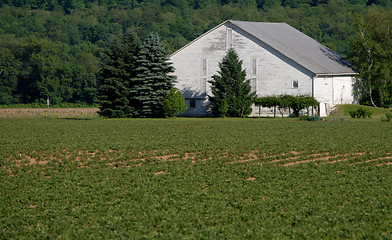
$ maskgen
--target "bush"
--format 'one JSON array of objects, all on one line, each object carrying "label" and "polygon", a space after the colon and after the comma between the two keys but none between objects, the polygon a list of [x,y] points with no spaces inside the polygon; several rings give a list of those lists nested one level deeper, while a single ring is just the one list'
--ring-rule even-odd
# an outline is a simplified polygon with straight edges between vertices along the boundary
[{"label": "bush", "polygon": [[384,116],[381,118],[381,121],[384,122],[390,122],[392,118],[392,112],[387,113],[385,115],[385,119]]},{"label": "bush", "polygon": [[186,104],[185,99],[180,91],[174,88],[172,88],[166,99],[164,102],[163,110],[164,109],[165,116],[169,117],[173,117],[178,115],[182,113],[187,109],[187,105]]},{"label": "bush", "polygon": [[299,118],[299,119],[303,121],[311,121],[314,119],[310,116],[304,115]]},{"label": "bush", "polygon": [[349,111],[350,116],[353,118],[367,118],[365,117],[371,118],[371,117],[373,113],[373,111],[369,110],[364,109],[366,108],[361,107],[356,110],[353,110]]},{"label": "bush", "polygon": [[298,119],[305,121],[318,121],[319,117],[318,119],[318,116],[315,115],[311,116],[304,115],[302,116]]},{"label": "bush", "polygon": [[357,116],[357,111],[355,110],[351,110],[350,109],[349,114],[351,117],[352,118],[356,118]]}]

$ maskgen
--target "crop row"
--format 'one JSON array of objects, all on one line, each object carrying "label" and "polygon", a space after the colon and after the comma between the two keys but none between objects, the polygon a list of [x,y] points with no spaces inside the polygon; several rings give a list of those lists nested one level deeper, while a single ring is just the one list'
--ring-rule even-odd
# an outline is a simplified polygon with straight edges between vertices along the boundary
[{"label": "crop row", "polygon": [[377,166],[392,165],[392,154],[389,152],[365,152],[335,153],[325,152],[311,153],[291,151],[286,153],[272,154],[260,153],[259,149],[241,154],[233,153],[226,151],[206,153],[198,152],[190,152],[183,154],[168,153],[168,150],[161,152],[156,150],[151,152],[130,152],[126,150],[92,151],[86,150],[70,151],[64,150],[56,152],[40,152],[34,151],[28,154],[20,152],[17,152],[7,157],[2,164],[4,169],[7,169],[12,176],[13,169],[31,165],[36,166],[46,166],[42,168],[56,168],[60,165],[68,164],[75,168],[104,167],[114,168],[123,167],[138,167],[144,164],[158,164],[175,161],[185,162],[189,164],[194,164],[201,161],[217,162],[231,164],[250,164],[262,166],[270,164],[286,167],[300,164],[311,163],[316,165],[323,164],[328,164],[343,163],[351,165],[355,165],[360,164],[364,166],[374,165]]},{"label": "crop row", "polygon": [[372,239],[390,239],[392,235],[392,168],[391,129],[388,123],[362,121],[354,122],[302,122],[285,119],[172,119],[116,120],[94,119],[87,120],[65,119],[22,119],[0,119],[0,139],[2,147],[0,151],[0,239],[153,239],[216,238],[241,239],[349,239],[353,238]]}]

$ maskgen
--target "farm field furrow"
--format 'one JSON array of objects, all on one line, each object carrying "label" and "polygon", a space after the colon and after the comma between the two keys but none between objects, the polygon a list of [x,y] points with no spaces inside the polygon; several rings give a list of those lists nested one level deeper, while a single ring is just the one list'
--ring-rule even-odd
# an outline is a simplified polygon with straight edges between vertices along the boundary
[{"label": "farm field furrow", "polygon": [[182,239],[186,238],[231,239],[369,239],[392,239],[392,127],[390,123],[367,121],[333,122],[306,122],[290,119],[113,119],[88,118],[84,119],[28,118],[0,118],[0,239],[43,239],[47,238],[78,239]]}]

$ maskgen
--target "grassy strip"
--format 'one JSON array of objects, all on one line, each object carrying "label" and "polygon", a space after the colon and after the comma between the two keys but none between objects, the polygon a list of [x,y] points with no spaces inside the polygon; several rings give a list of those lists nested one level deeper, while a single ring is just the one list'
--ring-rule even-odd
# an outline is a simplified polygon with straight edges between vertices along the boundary
[{"label": "grassy strip", "polygon": [[340,105],[337,105],[335,111],[331,113],[329,117],[327,118],[330,120],[333,118],[339,121],[342,117],[346,120],[359,120],[357,119],[352,119],[349,113],[351,111],[355,111],[359,109],[360,108],[362,108],[373,113],[370,119],[366,119],[369,121],[374,120],[379,121],[383,116],[384,118],[386,113],[391,113],[391,110],[383,108],[378,108],[367,106],[358,105],[350,104],[344,104]]},{"label": "grassy strip", "polygon": [[[46,103],[32,103],[28,104],[14,104],[4,105],[0,105],[0,109],[11,109],[30,108],[46,108],[48,107]],[[99,106],[98,104],[94,104],[74,103],[60,103],[62,104],[58,104],[50,105],[50,108],[98,108]]]},{"label": "grassy strip", "polygon": [[5,108],[0,110],[0,117],[15,118],[15,117],[20,118],[28,117],[33,118],[41,118],[45,117],[47,118],[51,117],[58,118],[68,118],[72,117],[77,118],[87,118],[98,117],[97,111],[100,109],[96,108],[49,108],[51,109],[45,108]]}]

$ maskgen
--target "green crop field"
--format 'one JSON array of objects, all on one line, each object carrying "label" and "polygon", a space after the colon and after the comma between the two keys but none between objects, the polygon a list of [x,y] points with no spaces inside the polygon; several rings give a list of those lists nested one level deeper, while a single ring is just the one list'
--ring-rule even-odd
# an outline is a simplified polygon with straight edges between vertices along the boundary
[{"label": "green crop field", "polygon": [[307,122],[294,119],[129,119],[73,118],[0,118],[0,239],[392,239],[392,123],[363,119],[348,121]]}]

